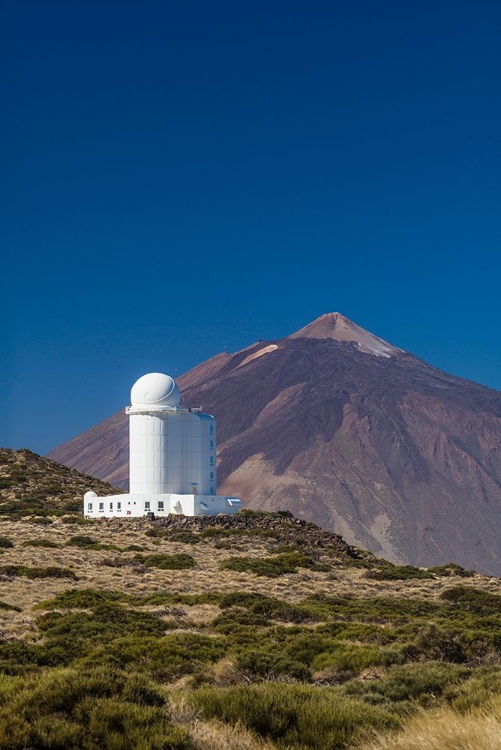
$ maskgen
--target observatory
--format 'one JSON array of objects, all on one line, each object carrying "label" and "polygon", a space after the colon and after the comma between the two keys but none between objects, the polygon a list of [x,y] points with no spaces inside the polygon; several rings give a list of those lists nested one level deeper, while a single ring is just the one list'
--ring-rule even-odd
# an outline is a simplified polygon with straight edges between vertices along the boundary
[{"label": "observatory", "polygon": [[99,497],[93,492],[87,492],[84,497],[84,516],[89,517],[139,517],[151,513],[162,517],[171,513],[191,516],[235,513],[241,506],[239,498],[216,495],[216,422],[213,416],[203,413],[197,408],[181,408],[179,389],[171,377],[161,373],[149,373],[138,379],[131,389],[131,406],[125,408],[129,418],[129,494]]}]

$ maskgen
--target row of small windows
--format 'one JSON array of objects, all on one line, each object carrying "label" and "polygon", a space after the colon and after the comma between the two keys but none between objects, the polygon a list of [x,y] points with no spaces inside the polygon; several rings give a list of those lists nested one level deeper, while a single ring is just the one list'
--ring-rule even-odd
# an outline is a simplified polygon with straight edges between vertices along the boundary
[{"label": "row of small windows", "polygon": [[[105,509],[105,502],[99,502],[98,511],[104,513]],[[116,512],[122,512],[122,502],[117,500],[116,508]],[[158,511],[164,511],[164,501],[158,501]],[[151,505],[150,501],[145,501],[145,511],[151,511]],[[87,505],[87,511],[92,514],[93,511],[93,503],[89,502]],[[114,503],[110,501],[109,506],[109,511],[114,513]],[[136,505],[135,501],[133,505]]]}]

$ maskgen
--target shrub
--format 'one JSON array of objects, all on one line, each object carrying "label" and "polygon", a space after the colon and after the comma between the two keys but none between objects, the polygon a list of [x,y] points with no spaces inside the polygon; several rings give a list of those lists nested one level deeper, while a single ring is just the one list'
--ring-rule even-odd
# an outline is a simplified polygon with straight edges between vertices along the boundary
[{"label": "shrub", "polygon": [[331,597],[323,595],[315,595],[304,600],[299,604],[308,611],[325,620],[333,618],[342,618],[346,620],[358,620],[362,622],[401,624],[423,618],[427,620],[431,617],[440,615],[449,616],[451,610],[448,606],[433,602],[414,599],[401,599],[377,597],[373,598],[361,598],[352,596],[336,597]]},{"label": "shrub", "polygon": [[444,661],[456,663],[463,663],[467,660],[467,656],[460,640],[457,632],[438,626],[434,623],[430,623],[420,628],[414,641],[404,647],[404,652],[406,656],[414,659],[426,657],[427,660],[440,661]]},{"label": "shrub", "polygon": [[456,586],[456,587],[448,589],[441,594],[441,599],[460,605],[462,610],[481,615],[487,615],[493,613],[501,613],[501,596],[494,594],[478,588],[463,586]]},{"label": "shrub", "polygon": [[78,535],[70,538],[66,544],[69,546],[74,546],[84,548],[97,544],[95,539],[87,535]]},{"label": "shrub", "polygon": [[12,548],[14,546],[11,540],[6,537],[2,536],[0,536],[0,548],[4,549],[8,548]]},{"label": "shrub", "polygon": [[496,697],[501,695],[501,673],[498,666],[496,667],[478,670],[478,674],[474,674],[471,678],[455,686],[455,690],[451,690],[451,694],[452,704],[455,709],[462,712],[470,711],[474,709],[488,709],[491,701]]},{"label": "shrub", "polygon": [[279,652],[272,653],[264,650],[250,650],[239,653],[236,657],[235,662],[237,669],[251,674],[251,675],[265,678],[269,680],[284,676],[302,681],[309,681],[311,678],[311,673],[307,666],[298,661]]},{"label": "shrub", "polygon": [[71,516],[66,516],[62,517],[61,521],[66,524],[88,525],[94,523],[94,519],[87,519],[81,516],[69,515]]},{"label": "shrub", "polygon": [[34,547],[55,548],[59,548],[62,546],[57,543],[47,539],[35,539],[31,540],[27,540],[22,543],[22,547]]},{"label": "shrub", "polygon": [[168,541],[175,542],[190,544],[198,544],[201,540],[199,536],[188,530],[184,530],[173,533],[167,537]]},{"label": "shrub", "polygon": [[17,576],[26,577],[30,579],[43,578],[69,578],[75,580],[79,580],[72,570],[65,568],[54,566],[49,566],[44,568],[40,567],[30,567],[22,565],[8,565],[0,567],[0,573],[9,576]]},{"label": "shrub", "polygon": [[208,527],[201,532],[200,537],[203,539],[211,539],[225,537],[244,536],[248,534],[248,531],[243,529],[234,528]]},{"label": "shrub", "polygon": [[120,549],[117,545],[99,543],[91,537],[86,535],[77,535],[70,538],[66,544],[68,546],[73,546],[90,550],[113,550],[120,551]]},{"label": "shrub", "polygon": [[173,726],[166,711],[162,692],[143,676],[126,674],[118,670],[98,668],[84,669],[55,669],[45,674],[31,677],[25,688],[12,695],[5,708],[5,742],[0,731],[0,748],[35,747],[45,750],[99,750],[104,747],[114,750],[125,750],[132,747],[144,750],[156,750],[163,748],[174,750],[188,750],[190,746],[188,732],[182,728]]},{"label": "shrub", "polygon": [[363,705],[356,701],[341,697],[334,689],[309,686],[267,683],[259,685],[218,688],[201,688],[193,692],[192,701],[206,719],[218,719],[234,725],[239,722],[262,737],[276,742],[279,748],[322,750],[344,747],[370,728],[377,729],[395,728],[399,726],[398,719],[388,711]]},{"label": "shrub", "polygon": [[273,578],[288,574],[293,574],[297,573],[297,568],[302,567],[318,571],[330,571],[330,566],[317,564],[309,557],[298,552],[282,554],[269,558],[258,558],[236,557],[229,558],[221,563],[220,569],[228,569],[240,572],[251,572],[257,575]]},{"label": "shrub", "polygon": [[[244,608],[248,612],[252,612],[254,615],[259,616],[263,619],[263,624],[267,624],[270,619],[286,622],[299,623],[309,621],[315,618],[306,610],[288,603],[258,593],[250,592],[235,592],[222,596],[220,603],[221,609],[228,609],[234,607]],[[224,616],[220,616],[214,624],[220,624],[225,621]],[[246,624],[244,614],[239,620],[242,624]]]},{"label": "shrub", "polygon": [[88,664],[107,665],[149,673],[154,679],[164,683],[178,679],[183,675],[191,674],[202,665],[216,662],[225,654],[226,645],[222,639],[204,636],[194,633],[177,633],[159,638],[138,634],[114,639],[109,643],[96,649],[85,658]]},{"label": "shrub", "polygon": [[134,559],[148,567],[153,567],[164,570],[172,570],[189,569],[195,567],[195,560],[189,555],[184,553],[169,555],[159,553],[146,556],[137,555]]},{"label": "shrub", "polygon": [[157,592],[157,593],[138,595],[131,595],[129,601],[132,606],[152,606],[166,604],[185,604],[191,606],[199,604],[218,604],[222,595],[216,592],[208,592],[204,594],[177,594],[165,592]]},{"label": "shrub", "polygon": [[94,607],[92,612],[76,612],[62,613],[50,611],[38,618],[37,625],[44,633],[47,638],[58,638],[62,636],[77,641],[87,640],[99,636],[101,640],[107,641],[120,636],[124,633],[136,633],[146,635],[162,635],[170,625],[153,614],[128,609],[118,604],[106,602]]},{"label": "shrub", "polygon": [[20,612],[22,611],[20,607],[16,605],[11,605],[2,601],[0,601],[0,610],[8,610]]},{"label": "shrub", "polygon": [[53,610],[54,609],[91,609],[107,603],[122,602],[128,598],[126,594],[116,591],[112,591],[104,589],[94,589],[69,589],[57,595],[54,599],[41,602],[35,606],[35,609]]},{"label": "shrub", "polygon": [[465,569],[459,565],[453,563],[449,563],[444,565],[428,568],[428,572],[429,572],[437,576],[446,577],[454,576],[465,577],[472,577],[476,574],[474,570],[469,570]]},{"label": "shrub", "polygon": [[353,680],[346,684],[342,689],[343,694],[362,698],[369,703],[376,705],[386,703],[390,705],[395,703],[417,701],[423,705],[427,705],[442,695],[450,686],[460,682],[470,675],[470,670],[465,667],[453,664],[431,662],[427,664],[413,664],[392,666],[385,677],[377,680]]}]

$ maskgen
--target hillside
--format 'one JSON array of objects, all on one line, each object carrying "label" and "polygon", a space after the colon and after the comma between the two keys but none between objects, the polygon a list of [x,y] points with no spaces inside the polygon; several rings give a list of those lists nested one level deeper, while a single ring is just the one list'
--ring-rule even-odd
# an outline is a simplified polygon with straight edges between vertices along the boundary
[{"label": "hillside", "polygon": [[18,513],[22,515],[34,514],[39,516],[56,512],[61,513],[73,511],[80,512],[83,506],[83,496],[88,489],[100,494],[112,494],[120,491],[105,482],[38,455],[26,449],[18,450],[0,448],[0,515]]},{"label": "hillside", "polygon": [[370,739],[368,747],[413,747],[411,737],[434,737],[435,746],[445,748],[444,734],[478,737],[477,750],[499,747],[489,741],[489,732],[500,731],[501,659],[501,581],[451,566],[429,570],[397,566],[346,544],[341,537],[285,513],[265,514],[245,511],[233,517],[188,518],[173,516],[157,521],[115,519],[87,521],[77,517],[45,517],[45,526],[32,522],[37,519],[3,516],[0,530],[0,750],[35,747],[39,750],[157,749],[184,750],[331,750],[362,747],[372,731],[381,739]]},{"label": "hillside", "polygon": [[[283,340],[261,341],[233,354],[219,354],[178,379],[184,406],[199,405],[218,419],[218,476],[220,493],[239,494],[249,508],[269,510],[288,508],[295,515],[342,534],[349,543],[369,549],[399,564],[438,565],[453,559],[465,567],[473,567],[488,574],[501,574],[501,393],[444,373],[370,333],[338,313],[325,315]],[[57,460],[126,488],[128,472],[127,418],[122,411],[48,454]]]}]

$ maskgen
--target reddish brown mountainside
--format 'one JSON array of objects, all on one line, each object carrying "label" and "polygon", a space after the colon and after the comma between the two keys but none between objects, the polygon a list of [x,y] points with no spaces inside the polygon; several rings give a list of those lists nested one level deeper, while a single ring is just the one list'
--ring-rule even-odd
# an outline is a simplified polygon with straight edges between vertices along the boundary
[{"label": "reddish brown mountainside", "polygon": [[[501,576],[501,393],[448,375],[379,339],[337,313],[325,315],[286,339],[258,343],[234,354],[219,354],[178,379],[184,405],[200,405],[218,418],[218,474],[220,491],[240,493],[247,506],[264,509],[288,508],[296,515],[342,534],[347,541],[391,559],[425,566],[451,561]],[[127,487],[127,419],[121,412],[49,453],[50,457],[117,485]]]}]

